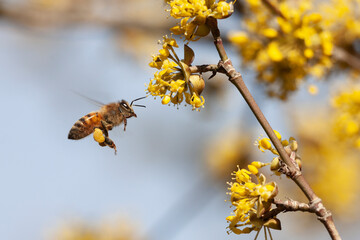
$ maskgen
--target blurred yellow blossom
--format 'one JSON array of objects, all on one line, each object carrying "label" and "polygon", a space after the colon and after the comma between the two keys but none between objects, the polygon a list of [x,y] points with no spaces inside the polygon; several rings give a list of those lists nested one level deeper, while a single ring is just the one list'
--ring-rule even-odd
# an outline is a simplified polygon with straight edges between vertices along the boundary
[{"label": "blurred yellow blossom", "polygon": [[345,50],[351,54],[355,54],[358,53],[355,42],[360,38],[360,0],[331,0],[333,1],[323,2],[320,6],[324,21],[324,23],[331,33],[333,39],[334,45],[340,47]]},{"label": "blurred yellow blossom", "polygon": [[55,230],[55,232],[51,235],[55,235],[50,239],[59,240],[108,240],[137,240],[144,239],[139,237],[136,231],[135,226],[131,225],[128,220],[124,219],[118,219],[116,220],[106,221],[100,224],[88,224],[82,221],[71,221],[62,225],[62,226]]},{"label": "blurred yellow blossom", "polygon": [[344,91],[339,91],[337,95],[333,97],[332,104],[335,110],[335,120],[333,126],[334,131],[341,140],[350,142],[354,147],[360,148],[359,144],[360,138],[360,86],[352,84]]},{"label": "blurred yellow blossom", "polygon": [[218,179],[223,182],[229,180],[229,173],[238,165],[241,167],[246,167],[253,158],[252,143],[244,132],[247,130],[243,129],[240,129],[234,126],[230,126],[225,129],[221,129],[210,142],[206,145],[205,150],[204,158],[207,169],[211,175],[211,177]]},{"label": "blurred yellow blossom", "polygon": [[308,86],[308,92],[312,95],[316,95],[318,92],[318,87],[316,85],[312,84]]},{"label": "blurred yellow blossom", "polygon": [[262,1],[247,0],[249,8],[243,20],[245,31],[231,33],[229,36],[230,41],[237,47],[239,52],[243,59],[243,64],[252,66],[257,70],[257,80],[267,83],[269,96],[275,96],[285,100],[289,93],[296,90],[305,78],[310,74],[321,78],[332,66],[333,37],[332,32],[325,28],[321,14],[314,11],[311,1],[307,0],[303,1],[281,1],[277,6],[282,15],[278,17],[266,7]]},{"label": "blurred yellow blossom", "polygon": [[304,167],[307,170],[303,173],[315,192],[323,201],[325,205],[337,215],[345,220],[349,220],[349,216],[355,216],[359,209],[357,206],[359,199],[358,193],[360,189],[358,184],[354,184],[360,181],[358,172],[360,168],[360,164],[358,152],[350,145],[338,138],[331,129],[332,120],[329,115],[324,113],[312,114],[308,112],[302,112],[301,116],[297,114],[296,119],[293,125],[296,131],[297,139],[301,144],[301,154]]}]

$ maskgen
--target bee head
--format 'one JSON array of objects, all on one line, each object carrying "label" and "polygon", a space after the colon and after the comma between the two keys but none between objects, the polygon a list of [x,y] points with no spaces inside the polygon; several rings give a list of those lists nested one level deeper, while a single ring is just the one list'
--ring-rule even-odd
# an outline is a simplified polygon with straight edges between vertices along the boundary
[{"label": "bee head", "polygon": [[143,105],[139,105],[133,104],[133,102],[141,99],[146,98],[146,96],[144,97],[138,98],[132,101],[130,105],[126,100],[121,100],[119,103],[119,111],[127,118],[134,117],[132,116],[137,117],[133,109],[133,106],[142,107],[146,107]]},{"label": "bee head", "polygon": [[133,117],[131,116],[137,117],[131,105],[125,100],[121,100],[119,103],[119,110],[126,118]]}]

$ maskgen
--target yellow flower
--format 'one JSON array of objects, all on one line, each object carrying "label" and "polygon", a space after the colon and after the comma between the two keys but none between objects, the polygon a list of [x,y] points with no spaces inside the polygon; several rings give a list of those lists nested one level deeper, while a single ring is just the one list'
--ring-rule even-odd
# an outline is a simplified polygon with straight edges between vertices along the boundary
[{"label": "yellow flower", "polygon": [[[200,107],[203,107],[205,100],[203,96],[200,96],[200,84],[202,89],[205,87],[205,83],[200,75],[191,74],[189,67],[194,57],[193,49],[185,45],[185,56],[184,60],[179,60],[174,48],[179,47],[174,39],[164,35],[162,43],[162,48],[157,55],[152,56],[152,60],[149,65],[151,67],[160,70],[154,73],[154,78],[152,78],[147,86],[147,93],[153,96],[158,96],[162,98],[162,104],[166,105],[171,102],[175,105],[179,105],[185,99],[187,103],[193,106],[193,109],[199,110]],[[196,83],[194,79],[197,79]]]},{"label": "yellow flower", "polygon": [[[266,183],[266,179],[263,174],[259,174],[258,169],[263,166],[268,165],[260,162],[254,162],[248,165],[249,170],[237,168],[239,169],[234,173],[236,182],[229,183],[230,187],[229,187],[232,205],[236,207],[233,213],[234,215],[229,216],[225,219],[229,222],[229,230],[237,234],[249,233],[254,230],[259,232],[262,227],[278,228],[281,222],[277,220],[280,223],[273,225],[267,224],[267,221],[262,220],[262,216],[267,212],[271,210],[271,201],[276,197],[278,190],[275,182]],[[255,176],[258,183],[252,182],[251,174]],[[243,222],[240,225],[239,222]]]},{"label": "yellow flower", "polygon": [[[279,155],[276,149],[273,147],[271,142],[269,138],[263,138],[259,137],[258,141],[255,142],[255,144],[258,148],[260,151],[264,152],[267,150],[271,152],[275,155],[277,156]],[[286,146],[292,147],[292,151],[297,151],[297,144],[296,140],[292,137],[289,138],[289,140],[284,139],[283,141],[281,135],[278,131],[274,130],[273,130],[276,136],[284,147],[288,147]]]},{"label": "yellow flower", "polygon": [[202,96],[199,97],[197,94],[198,93],[193,92],[193,95],[190,100],[190,103],[193,107],[193,109],[198,109],[204,105],[205,101],[204,97]]},{"label": "yellow flower", "polygon": [[171,29],[172,32],[177,35],[182,34],[184,35],[186,40],[195,41],[207,35],[211,30],[205,25],[207,17],[213,17],[219,19],[225,18],[231,15],[233,11],[233,2],[229,2],[229,3],[224,0],[214,0],[210,1],[200,0],[166,0],[170,7],[170,15],[176,19],[181,19],[179,24]]},{"label": "yellow flower", "polygon": [[263,150],[268,150],[272,148],[272,146],[269,138],[263,138],[259,140],[258,145],[259,151],[260,149],[263,153],[265,151]]}]

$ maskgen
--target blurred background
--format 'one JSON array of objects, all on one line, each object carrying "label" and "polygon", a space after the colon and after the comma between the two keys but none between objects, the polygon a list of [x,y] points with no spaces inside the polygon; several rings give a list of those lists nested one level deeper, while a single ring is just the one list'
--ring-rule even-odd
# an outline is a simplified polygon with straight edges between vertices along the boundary
[{"label": "blurred background", "polygon": [[[5,240],[26,239],[30,240],[45,239],[71,240],[79,239],[247,239],[255,236],[227,234],[227,223],[225,219],[232,211],[226,194],[232,171],[237,170],[236,166],[255,160],[269,162],[272,156],[259,152],[253,143],[263,132],[237,91],[221,75],[208,81],[205,89],[206,107],[199,112],[191,111],[191,106],[169,107],[150,97],[140,101],[146,108],[135,108],[138,118],[129,118],[126,132],[119,126],[109,133],[119,149],[116,156],[111,148],[100,148],[91,136],[79,141],[68,140],[67,135],[73,124],[82,116],[97,109],[95,105],[73,92],[79,93],[104,103],[125,99],[129,101],[145,95],[145,87],[154,73],[148,66],[152,55],[160,48],[156,43],[174,24],[165,11],[164,1],[158,0],[76,0],[1,0],[0,11],[1,132],[0,143],[0,238]],[[271,124],[286,138],[293,136],[298,140],[304,155],[308,154],[312,162],[304,162],[304,170],[309,176],[334,214],[336,223],[344,239],[352,239],[360,233],[357,205],[358,195],[358,153],[347,148],[334,150],[334,145],[324,144],[323,139],[331,139],[326,127],[329,108],[329,95],[333,90],[324,82],[317,83],[320,92],[312,97],[304,86],[285,102],[267,97],[264,86],[255,81],[255,73],[248,69],[242,69],[244,78]],[[272,231],[274,239],[329,239],[325,229],[312,215],[301,213],[280,214],[283,231]],[[210,39],[191,43],[196,55],[194,64],[217,63],[218,57]],[[294,184],[282,178],[279,195],[305,201]],[[220,27],[225,33],[232,28],[240,28],[240,16],[236,14],[231,18],[222,21]],[[312,157],[320,153],[332,160],[330,170],[320,166],[322,160]],[[235,66],[240,67],[241,59],[228,43],[229,54]],[[340,171],[337,163],[349,159]],[[320,179],[315,177],[320,172],[324,174]],[[268,177],[278,181],[274,175]]]}]

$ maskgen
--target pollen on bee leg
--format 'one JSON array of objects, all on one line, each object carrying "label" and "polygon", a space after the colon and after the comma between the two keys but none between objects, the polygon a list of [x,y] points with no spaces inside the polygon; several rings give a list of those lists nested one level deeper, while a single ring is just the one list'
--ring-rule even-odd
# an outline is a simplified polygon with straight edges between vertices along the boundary
[{"label": "pollen on bee leg", "polygon": [[103,131],[101,129],[97,128],[95,128],[94,131],[93,136],[94,140],[98,142],[99,143],[103,143],[105,140],[105,136],[103,135]]}]

